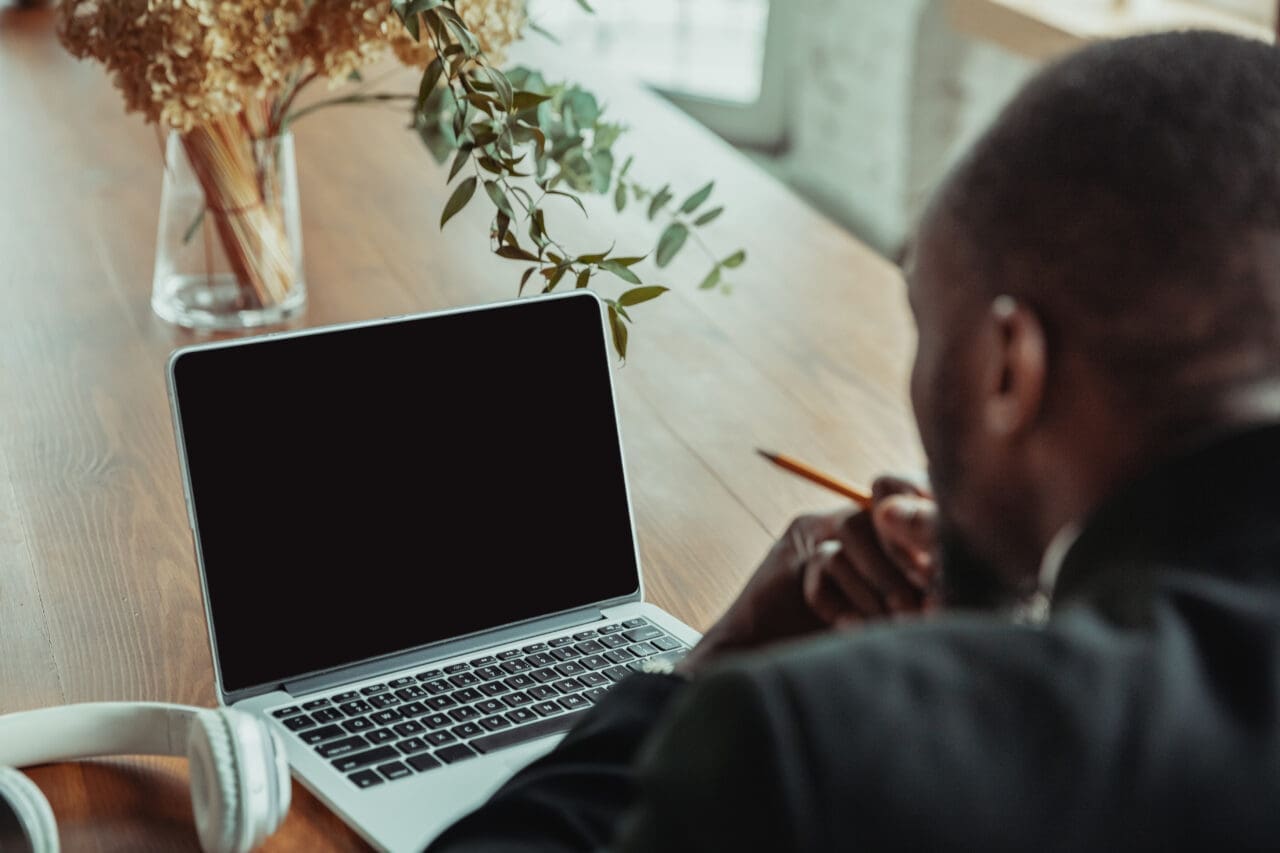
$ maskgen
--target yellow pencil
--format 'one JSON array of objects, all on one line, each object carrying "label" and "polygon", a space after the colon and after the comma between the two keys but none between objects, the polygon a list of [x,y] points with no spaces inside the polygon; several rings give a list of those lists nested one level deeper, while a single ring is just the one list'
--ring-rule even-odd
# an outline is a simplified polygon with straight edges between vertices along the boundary
[{"label": "yellow pencil", "polygon": [[790,456],[757,449],[757,453],[774,464],[813,483],[851,500],[863,509],[869,509],[872,505],[872,495],[867,491],[846,483]]}]

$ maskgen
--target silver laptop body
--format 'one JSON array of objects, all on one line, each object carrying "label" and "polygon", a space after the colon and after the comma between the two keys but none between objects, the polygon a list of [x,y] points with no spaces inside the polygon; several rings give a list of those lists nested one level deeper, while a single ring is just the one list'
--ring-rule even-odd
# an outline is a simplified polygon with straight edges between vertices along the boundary
[{"label": "silver laptop body", "polygon": [[376,847],[393,851],[419,850],[457,819],[477,806],[517,770],[549,750],[611,685],[649,660],[680,656],[700,635],[645,601],[619,434],[602,304],[584,290],[572,294],[205,344],[177,350],[168,363],[169,387],[192,532],[201,576],[219,702],[261,716],[282,733],[296,778]]}]

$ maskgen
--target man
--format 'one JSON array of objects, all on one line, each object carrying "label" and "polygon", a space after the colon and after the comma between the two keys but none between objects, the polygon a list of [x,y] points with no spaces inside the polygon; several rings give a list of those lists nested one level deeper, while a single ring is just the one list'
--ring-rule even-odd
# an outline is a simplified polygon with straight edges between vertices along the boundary
[{"label": "man", "polygon": [[[923,222],[908,270],[908,291],[920,334],[911,390],[937,503],[902,481],[881,481],[873,511],[800,519],[772,551],[735,604],[673,675],[638,675],[619,684],[564,741],[437,841],[434,850],[609,849],[620,851],[897,849],[1043,850],[1276,848],[1280,837],[1280,51],[1226,35],[1184,32],[1096,45],[1048,68],[1027,86],[947,180]],[[940,563],[946,612],[869,624],[894,611],[921,609]],[[1012,619],[1038,597],[1050,601],[1047,620]]]}]

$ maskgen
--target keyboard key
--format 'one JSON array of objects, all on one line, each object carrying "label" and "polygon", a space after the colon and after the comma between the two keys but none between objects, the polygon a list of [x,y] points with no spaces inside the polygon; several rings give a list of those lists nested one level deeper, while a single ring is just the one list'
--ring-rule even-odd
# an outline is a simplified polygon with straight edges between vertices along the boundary
[{"label": "keyboard key", "polygon": [[598,687],[584,691],[581,695],[589,701],[594,703],[604,696],[607,691],[605,687]]},{"label": "keyboard key", "polygon": [[389,693],[384,693],[370,697],[369,702],[375,708],[380,709],[399,704],[401,700],[393,694]]},{"label": "keyboard key", "polygon": [[581,665],[592,670],[604,669],[610,666],[610,661],[598,654],[594,654],[581,659]]},{"label": "keyboard key", "polygon": [[357,751],[370,745],[363,736],[355,736],[328,742],[316,747],[316,751],[322,758],[333,758]]},{"label": "keyboard key", "polygon": [[483,714],[493,714],[505,710],[503,703],[493,699],[485,699],[475,704],[474,707]]},{"label": "keyboard key", "polygon": [[413,767],[416,771],[421,772],[442,766],[441,763],[430,755],[414,755],[408,759],[409,765]]},{"label": "keyboard key", "polygon": [[410,720],[396,724],[391,728],[397,733],[402,736],[407,736],[422,733],[427,729],[419,722]]},{"label": "keyboard key", "polygon": [[539,668],[555,665],[556,659],[544,652],[531,655],[524,660],[532,667]]},{"label": "keyboard key", "polygon": [[507,692],[511,689],[507,685],[500,681],[495,681],[479,685],[480,692],[487,696],[491,697],[503,693]]},{"label": "keyboard key", "polygon": [[618,649],[605,652],[603,656],[606,660],[615,664],[619,664],[634,659],[635,656],[629,651],[625,649]]},{"label": "keyboard key", "polygon": [[451,694],[453,699],[459,703],[470,703],[482,698],[482,694],[476,688],[465,688]]},{"label": "keyboard key", "polygon": [[563,709],[555,702],[548,701],[541,702],[532,706],[533,711],[540,716],[544,717],[560,713]]},{"label": "keyboard key", "polygon": [[624,632],[622,635],[632,642],[646,641],[663,635],[660,629],[652,626],[645,626],[636,628]]},{"label": "keyboard key", "polygon": [[406,718],[413,717],[428,713],[428,710],[423,703],[415,701],[404,704],[399,708],[402,717]]},{"label": "keyboard key", "polygon": [[373,710],[372,706],[367,702],[362,700],[354,700],[343,704],[339,706],[340,710],[348,716],[358,716],[368,713]]},{"label": "keyboard key", "polygon": [[513,689],[522,689],[531,686],[535,683],[534,679],[529,675],[523,674],[507,677],[502,683]]},{"label": "keyboard key", "polygon": [[464,744],[457,744],[440,749],[436,751],[435,757],[444,762],[450,764],[475,756],[476,754],[471,748]]},{"label": "keyboard key", "polygon": [[395,695],[400,699],[406,701],[417,699],[426,695],[424,689],[416,684],[409,686],[400,688],[395,691]]},{"label": "keyboard key", "polygon": [[516,707],[527,704],[533,700],[530,695],[522,691],[518,691],[503,697],[502,702],[511,707]]},{"label": "keyboard key", "polygon": [[339,726],[330,724],[317,728],[313,728],[303,732],[299,735],[305,743],[313,745],[346,734]]},{"label": "keyboard key", "polygon": [[397,744],[398,750],[405,754],[411,754],[423,751],[429,749],[429,745],[420,737],[412,737]]},{"label": "keyboard key", "polygon": [[424,737],[427,742],[433,746],[438,746],[455,741],[456,737],[449,731],[434,731],[426,734]]},{"label": "keyboard key", "polygon": [[504,671],[495,665],[490,665],[475,670],[475,672],[483,681],[490,681],[504,676]]},{"label": "keyboard key", "polygon": [[586,707],[591,703],[579,694],[565,696],[558,700],[559,704],[567,710],[575,710]]},{"label": "keyboard key", "polygon": [[571,646],[565,646],[551,650],[551,656],[560,661],[565,661],[575,657],[579,656],[579,652]]},{"label": "keyboard key", "polygon": [[555,670],[562,676],[572,676],[586,671],[586,668],[581,663],[570,661],[555,666]]},{"label": "keyboard key", "polygon": [[332,760],[333,766],[341,772],[347,772],[364,766],[397,758],[398,754],[395,749],[389,746],[382,746],[368,751],[351,754]]},{"label": "keyboard key", "polygon": [[595,640],[591,640],[583,642],[577,643],[573,648],[583,655],[589,655],[598,653],[604,651],[605,647],[599,642]]},{"label": "keyboard key", "polygon": [[346,692],[340,693],[331,697],[331,701],[338,704],[356,699],[360,696],[356,691],[348,691]]},{"label": "keyboard key", "polygon": [[453,721],[447,715],[440,713],[436,713],[421,718],[421,722],[431,729],[436,729],[451,725]]},{"label": "keyboard key", "polygon": [[283,725],[291,731],[297,731],[315,726],[316,722],[308,715],[300,715],[287,718],[283,720]]},{"label": "keyboard key", "polygon": [[639,642],[628,647],[633,654],[639,657],[645,657],[657,653],[658,649],[651,644],[646,642]]},{"label": "keyboard key", "polygon": [[596,637],[598,634],[597,630],[593,629],[578,632],[573,635],[573,639],[576,641],[580,641]]},{"label": "keyboard key", "polygon": [[577,720],[580,713],[567,713],[559,716],[530,723],[475,739],[471,744],[482,753],[486,753],[545,736],[568,730]]},{"label": "keyboard key", "polygon": [[412,677],[402,677],[389,681],[388,683],[391,688],[401,688],[407,686],[416,684],[416,680]]},{"label": "keyboard key", "polygon": [[575,678],[567,678],[550,685],[563,694],[571,693],[583,689],[584,685]]},{"label": "keyboard key", "polygon": [[602,635],[607,635],[616,633],[622,630],[624,626],[617,624],[610,624],[612,625],[607,625],[599,629],[598,633]]},{"label": "keyboard key", "polygon": [[528,695],[535,700],[543,700],[549,698],[553,698],[558,695],[554,688],[546,685],[535,685],[527,690]]},{"label": "keyboard key", "polygon": [[281,719],[299,714],[301,710],[298,706],[294,705],[295,706],[290,706],[270,712],[274,718]]},{"label": "keyboard key", "polygon": [[510,649],[498,653],[496,657],[500,661],[509,660],[520,655],[522,650],[516,649]]},{"label": "keyboard key", "polygon": [[597,687],[601,685],[606,685],[610,683],[606,677],[597,672],[588,672],[577,677],[581,683],[588,687]]},{"label": "keyboard key", "polygon": [[477,722],[471,721],[456,726],[451,729],[452,733],[459,738],[465,739],[476,736],[484,732],[480,727]]},{"label": "keyboard key", "polygon": [[380,693],[385,692],[389,689],[385,683],[377,683],[360,689],[361,694],[367,697]]},{"label": "keyboard key", "polygon": [[511,660],[503,661],[500,665],[502,669],[511,674],[526,672],[532,668],[529,664],[522,659],[513,659]]},{"label": "keyboard key", "polygon": [[470,665],[473,667],[479,667],[493,664],[496,660],[494,656],[490,655],[477,658],[470,661]]},{"label": "keyboard key", "polygon": [[442,693],[453,689],[453,685],[444,679],[439,679],[427,682],[423,685],[428,694],[434,695]]},{"label": "keyboard key", "polygon": [[322,699],[313,700],[306,702],[302,705],[303,710],[311,711],[319,708],[326,707],[330,704],[329,700],[321,698]]},{"label": "keyboard key", "polygon": [[614,666],[602,671],[602,674],[606,676],[610,681],[616,682],[621,680],[630,674],[630,670],[624,666]]},{"label": "keyboard key", "polygon": [[615,649],[621,646],[625,646],[628,642],[625,637],[618,635],[603,636],[600,640],[601,644],[607,648],[611,649]]},{"label": "keyboard key", "polygon": [[369,731],[364,735],[371,744],[376,745],[396,740],[399,736],[396,732],[388,728],[380,728]]},{"label": "keyboard key", "polygon": [[363,731],[374,727],[374,723],[366,717],[358,717],[345,721],[342,725],[347,731],[353,733]]},{"label": "keyboard key", "polygon": [[432,710],[438,711],[457,704],[451,697],[442,695],[443,696],[434,696],[427,699],[425,704]]},{"label": "keyboard key", "polygon": [[430,681],[438,678],[442,674],[440,669],[431,669],[416,674],[415,678],[420,682]]},{"label": "keyboard key", "polygon": [[363,770],[348,776],[349,780],[362,789],[371,787],[383,783],[382,777],[372,770]]},{"label": "keyboard key", "polygon": [[530,674],[533,679],[541,683],[558,679],[561,676],[553,669],[548,667],[543,669],[535,670]]},{"label": "keyboard key", "polygon": [[465,672],[451,676],[448,680],[457,687],[463,687],[472,685],[480,682],[475,674],[471,672]]},{"label": "keyboard key", "polygon": [[538,642],[522,647],[521,651],[527,654],[533,654],[539,652],[544,652],[548,647],[545,642]]},{"label": "keyboard key", "polygon": [[641,618],[633,618],[622,623],[623,628],[636,628],[648,624],[646,619]]},{"label": "keyboard key", "polygon": [[552,648],[556,648],[571,644],[573,641],[571,637],[558,637],[549,641],[548,645]]},{"label": "keyboard key", "polygon": [[463,706],[447,712],[456,722],[462,722],[480,717],[480,713],[470,706]]},{"label": "keyboard key", "polygon": [[413,771],[407,766],[401,762],[398,761],[380,765],[376,769],[389,780],[393,781],[400,778],[411,775]]},{"label": "keyboard key", "polygon": [[652,639],[652,644],[662,651],[668,651],[681,648],[682,646],[681,642],[669,636],[663,636]]},{"label": "keyboard key", "polygon": [[527,708],[515,708],[504,715],[515,724],[521,724],[533,720],[538,719],[537,715]]},{"label": "keyboard key", "polygon": [[482,718],[479,723],[485,730],[492,731],[510,727],[512,723],[500,714],[488,717]]},{"label": "keyboard key", "polygon": [[447,675],[461,672],[469,669],[469,664],[465,663],[458,663],[444,667],[443,672]]},{"label": "keyboard key", "polygon": [[373,722],[382,725],[387,725],[396,721],[402,718],[400,712],[394,709],[390,709],[373,713],[370,718]]}]

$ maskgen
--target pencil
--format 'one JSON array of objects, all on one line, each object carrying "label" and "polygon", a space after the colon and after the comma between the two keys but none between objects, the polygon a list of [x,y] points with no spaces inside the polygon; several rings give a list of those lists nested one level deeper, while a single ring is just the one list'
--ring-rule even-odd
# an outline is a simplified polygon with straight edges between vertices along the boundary
[{"label": "pencil", "polygon": [[757,449],[757,453],[772,463],[815,484],[848,498],[863,509],[869,509],[872,505],[872,495],[867,491],[843,482],[836,478],[820,471],[807,464],[787,455]]}]

